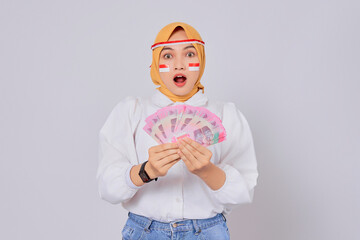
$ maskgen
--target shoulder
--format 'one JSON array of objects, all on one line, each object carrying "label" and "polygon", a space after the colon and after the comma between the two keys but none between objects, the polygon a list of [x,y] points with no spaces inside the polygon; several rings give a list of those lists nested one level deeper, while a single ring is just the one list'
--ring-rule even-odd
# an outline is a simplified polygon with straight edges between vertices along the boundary
[{"label": "shoulder", "polygon": [[130,116],[130,117],[141,111],[143,104],[144,100],[142,97],[134,96],[127,96],[118,102],[113,109],[112,113],[116,115],[125,115],[123,114]]},{"label": "shoulder", "polygon": [[141,97],[131,96],[127,96],[119,101],[113,108],[109,115],[108,114],[107,122],[112,122],[120,124],[126,121],[131,121],[137,119],[141,114],[143,102],[143,100]]},{"label": "shoulder", "polygon": [[142,103],[142,98],[137,96],[126,96],[126,97],[122,99],[115,105],[114,110],[125,108],[131,108],[136,106]]},{"label": "shoulder", "polygon": [[243,115],[239,108],[237,106],[234,102],[225,102],[223,106],[224,110],[224,114],[234,114],[242,116]]},{"label": "shoulder", "polygon": [[227,119],[231,119],[235,117],[239,117],[244,118],[244,116],[243,114],[234,102],[228,101],[216,100],[214,101],[209,101],[209,105],[208,106],[209,110],[214,110],[212,111],[217,112],[217,115],[223,120]]},{"label": "shoulder", "polygon": [[213,109],[217,109],[219,110],[213,112],[217,114],[218,114],[224,127],[227,131],[227,133],[230,138],[230,135],[236,135],[240,133],[241,132],[248,131],[250,128],[249,123],[243,112],[241,111],[236,103],[231,101],[215,101],[208,105],[212,105]]}]

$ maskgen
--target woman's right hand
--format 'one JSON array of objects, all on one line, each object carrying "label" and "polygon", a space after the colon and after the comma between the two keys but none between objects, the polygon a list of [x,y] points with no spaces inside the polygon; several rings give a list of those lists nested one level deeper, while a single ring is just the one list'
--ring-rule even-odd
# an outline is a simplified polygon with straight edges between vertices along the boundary
[{"label": "woman's right hand", "polygon": [[157,178],[158,177],[165,176],[170,168],[180,160],[180,156],[177,154],[179,147],[177,143],[166,143],[164,144],[163,144],[151,147],[148,151],[149,155],[148,163],[145,166],[145,170],[148,174],[151,179]]}]

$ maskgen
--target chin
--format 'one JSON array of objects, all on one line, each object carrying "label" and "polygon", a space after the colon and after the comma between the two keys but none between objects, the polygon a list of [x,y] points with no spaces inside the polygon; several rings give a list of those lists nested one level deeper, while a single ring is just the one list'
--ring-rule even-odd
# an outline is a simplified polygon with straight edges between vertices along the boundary
[{"label": "chin", "polygon": [[186,91],[173,91],[173,95],[174,94],[178,96],[184,96],[188,94],[189,92],[190,94],[190,90]]}]

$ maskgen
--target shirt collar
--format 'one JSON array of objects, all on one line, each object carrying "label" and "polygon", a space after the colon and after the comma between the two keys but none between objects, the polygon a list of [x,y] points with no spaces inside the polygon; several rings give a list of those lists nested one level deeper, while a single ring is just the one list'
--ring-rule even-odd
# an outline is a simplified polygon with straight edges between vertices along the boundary
[{"label": "shirt collar", "polygon": [[203,92],[200,90],[189,99],[187,101],[183,102],[174,102],[167,97],[167,96],[160,92],[161,91],[156,90],[156,92],[152,95],[151,100],[152,103],[161,108],[164,107],[168,106],[175,105],[185,104],[193,106],[205,106],[208,101],[208,99],[205,93],[201,93]]}]

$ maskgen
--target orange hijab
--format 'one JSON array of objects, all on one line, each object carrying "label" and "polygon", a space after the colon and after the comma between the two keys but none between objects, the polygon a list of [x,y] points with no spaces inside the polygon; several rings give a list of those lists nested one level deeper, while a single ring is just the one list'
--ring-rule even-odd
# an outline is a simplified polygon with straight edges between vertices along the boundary
[{"label": "orange hijab", "polygon": [[[196,43],[192,43],[196,50],[197,51],[200,64],[200,68],[199,77],[194,85],[193,89],[185,96],[179,96],[174,94],[166,88],[166,86],[163,82],[160,77],[159,70],[159,59],[163,46],[155,48],[152,55],[153,55],[151,67],[151,72],[150,72],[152,80],[155,85],[161,85],[157,89],[165,95],[174,102],[185,102],[201,89],[204,94],[204,86],[200,82],[201,77],[204,71],[205,65],[205,53],[204,46]],[[182,27],[187,35],[188,39],[194,39],[202,41],[200,34],[191,26],[185,23],[179,22],[174,22],[163,27],[158,34],[155,40],[154,44],[168,41],[168,40],[176,27]]]}]

